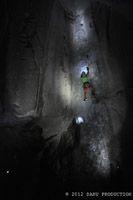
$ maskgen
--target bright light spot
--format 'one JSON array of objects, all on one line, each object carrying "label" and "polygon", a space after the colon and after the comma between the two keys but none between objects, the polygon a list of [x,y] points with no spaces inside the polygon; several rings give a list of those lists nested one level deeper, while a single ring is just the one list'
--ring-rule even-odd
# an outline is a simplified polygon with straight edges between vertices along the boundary
[{"label": "bright light spot", "polygon": [[79,124],[84,123],[84,119],[81,117],[76,117],[76,124]]},{"label": "bright light spot", "polygon": [[9,170],[7,170],[6,173],[9,174]]},{"label": "bright light spot", "polygon": [[83,71],[87,74],[88,70],[87,72],[87,66],[82,66],[80,72],[81,75]]},{"label": "bright light spot", "polygon": [[69,193],[67,192],[64,194],[67,196],[69,196]]}]

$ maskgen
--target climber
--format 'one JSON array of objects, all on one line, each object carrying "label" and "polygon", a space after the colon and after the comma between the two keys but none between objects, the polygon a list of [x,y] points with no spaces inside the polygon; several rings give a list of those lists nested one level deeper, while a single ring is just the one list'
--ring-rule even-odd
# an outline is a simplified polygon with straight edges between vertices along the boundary
[{"label": "climber", "polygon": [[82,71],[81,76],[81,80],[83,84],[84,97],[84,101],[88,100],[87,99],[87,93],[88,95],[90,88],[92,91],[93,97],[94,95],[94,90],[91,85],[89,79],[89,67],[86,67],[87,71],[88,72]]},{"label": "climber", "polygon": [[87,100],[87,95],[89,91],[90,86],[89,83],[89,67],[86,67],[87,70],[87,74],[84,70],[81,74],[81,80],[83,84],[84,96],[84,101]]}]

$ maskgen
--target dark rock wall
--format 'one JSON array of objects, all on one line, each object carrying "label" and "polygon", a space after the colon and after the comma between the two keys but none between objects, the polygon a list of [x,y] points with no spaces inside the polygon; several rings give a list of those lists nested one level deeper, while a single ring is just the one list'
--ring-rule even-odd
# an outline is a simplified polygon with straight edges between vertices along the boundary
[{"label": "dark rock wall", "polygon": [[[13,0],[13,2],[7,1],[1,1],[1,15],[0,44],[1,48],[0,61],[1,66],[0,71],[0,102],[1,120],[8,122],[13,121],[14,117],[19,118],[35,117],[39,116],[39,124],[42,128],[43,138],[50,138],[46,143],[41,153],[42,171],[44,175],[43,168],[48,161],[59,178],[60,174],[62,180],[69,180],[70,176],[74,182],[83,183],[85,179],[90,183],[96,181],[100,177],[109,177],[111,173],[122,167],[122,145],[121,140],[127,130],[124,126],[129,126],[125,122],[127,117],[131,120],[131,114],[129,117],[129,112],[131,104],[130,93],[132,86],[132,39],[132,19],[127,14],[127,4],[115,4],[114,1],[58,1],[45,1],[41,0],[38,2],[34,0],[30,1],[25,0],[21,1]],[[83,94],[80,76],[82,66],[90,64],[90,78],[93,86],[96,92],[97,102],[90,97],[88,102],[83,102]],[[85,118],[85,124],[77,127],[72,122],[74,117],[81,115]]]},{"label": "dark rock wall", "polygon": [[[5,94],[8,101],[5,106],[6,108],[6,115],[10,115],[11,111],[16,117],[26,117],[39,115],[43,110],[43,115],[48,115],[49,112],[56,113],[59,104],[64,109],[68,105],[63,105],[60,95],[64,95],[60,91],[65,94],[65,88],[61,89],[61,84],[64,84],[63,80],[68,78],[70,72],[68,63],[70,55],[68,25],[69,27],[69,20],[66,14],[65,8],[58,2],[51,1],[43,3],[43,2],[38,3],[34,1],[24,1],[18,3],[14,1],[12,5],[8,2],[7,7],[10,7],[9,11],[7,10],[10,20],[7,36],[8,38],[7,45],[4,45],[6,49],[3,53],[6,51],[5,59],[6,59],[5,67],[3,67],[2,72],[6,76],[1,79],[6,85],[6,90],[3,94]],[[2,86],[1,91],[5,87]],[[70,85],[70,83],[66,83],[65,84]],[[5,68],[6,72],[3,72]],[[58,105],[54,105],[58,102]]]},{"label": "dark rock wall", "polygon": [[38,114],[41,106],[41,97],[42,77],[44,72],[45,64],[45,57],[47,41],[47,37],[49,25],[50,15],[52,8],[53,1],[46,2],[45,5],[41,0],[39,4],[34,1],[23,1],[17,2],[13,1],[12,3],[7,2],[8,10],[7,8],[8,15],[10,22],[8,26],[8,41],[6,55],[6,93],[8,97],[8,108],[6,112],[11,113],[18,116],[33,116]]},{"label": "dark rock wall", "polygon": [[7,102],[5,92],[6,94],[6,58],[8,43],[9,39],[8,34],[9,18],[8,14],[8,10],[7,6],[6,1],[1,1],[0,6],[0,14],[1,12],[0,19],[0,45],[1,49],[0,58],[0,113],[3,114],[5,110],[5,102]]},{"label": "dark rock wall", "polygon": [[[115,1],[117,2],[110,1],[109,0],[110,4],[108,4],[103,1],[96,1],[92,2],[92,16],[94,20],[97,34],[98,34],[100,43],[105,50],[104,53],[108,58],[108,63],[110,63],[112,59],[116,62],[117,66],[113,65],[110,69],[115,75],[119,75],[122,77],[122,81],[124,81],[123,78],[127,81],[129,77],[130,72],[132,63],[132,43],[133,41],[131,36],[132,32],[132,24],[133,18],[131,13],[132,3],[131,1]],[[116,70],[116,74],[115,72],[114,70]],[[117,70],[119,70],[118,74]]]},{"label": "dark rock wall", "polygon": [[71,84],[70,77],[70,66],[69,62],[70,58],[70,51],[71,53],[69,38],[69,19],[67,18],[65,9],[58,1],[54,4],[53,8],[53,12],[51,14],[50,24],[48,32],[48,38],[46,52],[45,57],[46,55],[45,70],[44,78],[43,91],[43,105],[44,103],[43,110],[43,116],[56,116],[56,115],[60,116],[64,110],[65,108],[66,110],[69,103],[69,99],[65,99],[68,88]]}]

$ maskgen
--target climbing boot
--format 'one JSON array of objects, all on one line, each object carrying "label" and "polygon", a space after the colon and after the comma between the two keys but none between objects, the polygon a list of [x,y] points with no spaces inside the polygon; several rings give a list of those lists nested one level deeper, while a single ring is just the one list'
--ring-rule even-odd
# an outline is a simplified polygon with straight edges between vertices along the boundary
[{"label": "climbing boot", "polygon": [[84,97],[84,101],[87,101],[89,99],[85,98]]}]

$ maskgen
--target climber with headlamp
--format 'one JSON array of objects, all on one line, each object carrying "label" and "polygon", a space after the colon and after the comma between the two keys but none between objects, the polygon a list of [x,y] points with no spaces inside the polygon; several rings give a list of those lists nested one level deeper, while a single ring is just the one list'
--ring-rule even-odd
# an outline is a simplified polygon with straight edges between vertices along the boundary
[{"label": "climber with headlamp", "polygon": [[87,71],[86,70],[82,71],[81,76],[81,80],[83,85],[84,97],[84,101],[88,100],[87,99],[87,96],[91,88],[92,92],[93,96],[94,95],[94,91],[90,83],[89,78],[89,67],[86,67]]}]

